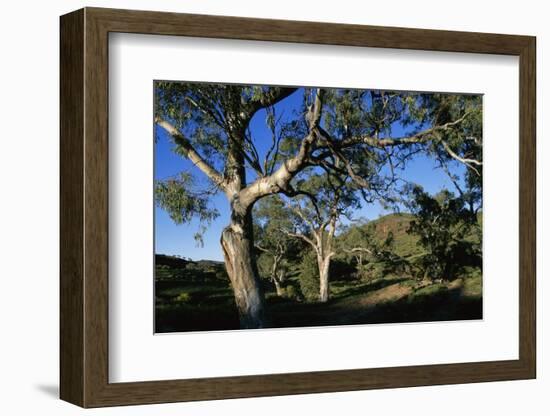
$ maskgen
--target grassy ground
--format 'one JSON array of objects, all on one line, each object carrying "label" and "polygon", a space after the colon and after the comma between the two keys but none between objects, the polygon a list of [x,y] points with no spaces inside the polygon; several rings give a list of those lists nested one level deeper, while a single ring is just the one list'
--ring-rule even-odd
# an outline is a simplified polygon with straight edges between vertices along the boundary
[{"label": "grassy ground", "polygon": [[[337,281],[331,283],[331,300],[324,304],[280,297],[266,288],[266,307],[270,320],[269,327],[290,327],[409,322],[476,319],[482,319],[481,277],[476,276],[447,283],[436,283],[420,282],[406,278],[394,278],[380,279],[368,282],[360,281]],[[178,280],[156,282],[156,332],[172,332],[206,330],[223,330],[239,328],[238,317],[229,285],[223,280],[213,280],[201,282],[189,282]]]}]

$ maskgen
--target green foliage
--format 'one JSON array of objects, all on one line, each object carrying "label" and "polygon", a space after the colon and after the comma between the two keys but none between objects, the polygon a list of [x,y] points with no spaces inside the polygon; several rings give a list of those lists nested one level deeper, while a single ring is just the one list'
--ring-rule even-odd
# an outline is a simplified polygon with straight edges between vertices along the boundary
[{"label": "green foliage", "polygon": [[197,261],[192,261],[176,257],[157,254],[155,257],[155,281],[181,281],[203,283],[214,281],[228,282],[228,277],[223,263],[205,260]]},{"label": "green foliage", "polygon": [[297,299],[299,296],[299,292],[294,285],[290,284],[287,284],[284,289],[285,293],[285,296],[290,299]]},{"label": "green foliage", "polygon": [[175,301],[185,303],[190,301],[191,297],[191,296],[189,293],[185,292],[181,292],[175,299]]},{"label": "green foliage", "polygon": [[[362,324],[384,322],[403,322],[468,319],[481,319],[482,283],[478,268],[466,268],[467,277],[450,282],[427,284],[408,278],[384,278],[366,281],[351,279],[335,280],[331,282],[331,302],[325,304],[316,302],[315,292],[311,302],[305,301],[300,291],[299,280],[292,277],[285,283],[283,296],[276,296],[271,287],[266,294],[266,306],[271,314],[270,327],[298,327],[316,325]],[[239,325],[238,317],[232,291],[228,279],[200,278],[196,274],[167,280],[155,280],[155,332],[238,329]],[[159,262],[166,267],[168,262],[175,268],[192,266],[199,270],[207,270],[211,267],[223,268],[223,263],[203,262],[190,263],[186,260],[170,257],[159,257]]]},{"label": "green foliage", "polygon": [[357,191],[357,186],[345,175],[336,175],[326,172],[318,173],[313,170],[305,170],[303,175],[298,176],[293,184],[298,193],[302,193],[293,198],[292,202],[296,205],[311,219],[321,223],[329,219],[331,215],[351,217],[353,210],[361,208],[360,200]]},{"label": "green foliage", "polygon": [[409,232],[419,236],[419,244],[427,251],[424,255],[417,258],[414,264],[421,272],[420,276],[432,279],[439,278],[446,280],[451,280],[461,275],[467,266],[476,267],[481,267],[481,248],[480,241],[468,241],[467,238],[472,228],[477,227],[477,216],[465,207],[464,198],[456,197],[449,191],[445,190],[432,197],[420,187],[416,186],[411,190],[412,198],[410,205],[411,209],[415,214],[415,219],[410,224]]},{"label": "green foliage", "polygon": [[299,278],[300,290],[304,297],[310,302],[319,298],[320,285],[318,263],[315,255],[312,251],[308,251],[303,257],[300,267]]},{"label": "green foliage", "polygon": [[348,261],[344,258],[340,257],[333,257],[331,259],[329,272],[331,281],[339,280],[343,281],[347,281],[356,279],[355,273],[356,269],[355,265]]},{"label": "green foliage", "polygon": [[[361,223],[348,227],[339,239],[339,246],[344,254],[343,258],[355,265],[357,276],[361,279],[372,280],[399,275],[408,274],[409,265],[405,256],[410,256],[411,252],[404,250],[401,241],[406,234],[402,230],[403,224],[407,223],[407,217],[399,215],[389,215],[378,220],[365,223]],[[396,247],[399,242],[400,251],[404,253],[399,254]],[[394,231],[398,232],[399,240],[395,238]]]},{"label": "green foliage", "polygon": [[193,217],[197,217],[202,224],[195,236],[197,243],[202,244],[202,235],[205,230],[204,223],[209,224],[219,216],[219,211],[214,207],[210,207],[211,203],[210,199],[211,193],[206,192],[202,193],[192,191],[194,183],[193,177],[187,173],[181,173],[178,175],[168,179],[156,181],[154,191],[156,204],[167,212],[172,220],[177,224],[181,224],[186,222],[190,222]]},{"label": "green foliage", "polygon": [[257,250],[257,264],[260,274],[263,278],[271,280],[278,279],[280,283],[285,280],[291,269],[293,269],[300,262],[300,252],[304,245],[302,241],[288,235],[288,232],[292,231],[292,222],[290,213],[280,196],[274,195],[263,199],[254,207],[254,233]]}]

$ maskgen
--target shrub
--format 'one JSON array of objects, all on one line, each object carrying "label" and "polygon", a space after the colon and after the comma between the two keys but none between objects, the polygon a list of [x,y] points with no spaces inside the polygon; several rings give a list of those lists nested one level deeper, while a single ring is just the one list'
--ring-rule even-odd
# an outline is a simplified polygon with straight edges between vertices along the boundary
[{"label": "shrub", "polygon": [[300,296],[299,295],[298,291],[294,285],[290,284],[286,286],[284,295],[288,298],[291,299],[296,299]]},{"label": "shrub", "polygon": [[331,262],[330,269],[330,276],[332,280],[345,280],[347,281],[356,279],[356,266],[349,261],[346,261],[346,259],[337,258],[333,258]]},{"label": "shrub", "polygon": [[175,301],[185,303],[189,302],[191,300],[191,296],[189,293],[185,292],[181,292],[175,299]]},{"label": "shrub", "polygon": [[300,289],[306,300],[316,300],[319,296],[320,287],[319,278],[318,266],[316,258],[313,253],[310,252],[304,255],[301,263],[298,277],[300,285]]}]

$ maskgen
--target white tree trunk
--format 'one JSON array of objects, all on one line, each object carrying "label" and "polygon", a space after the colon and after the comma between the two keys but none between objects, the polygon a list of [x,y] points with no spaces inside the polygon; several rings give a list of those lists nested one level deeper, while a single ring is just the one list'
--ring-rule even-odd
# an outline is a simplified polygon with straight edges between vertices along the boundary
[{"label": "white tree trunk", "polygon": [[224,255],[226,269],[229,276],[234,293],[235,300],[239,315],[241,328],[265,328],[264,298],[253,253],[252,220],[250,214],[239,216],[233,212],[231,224],[222,231],[221,243]]},{"label": "white tree trunk", "polygon": [[319,302],[327,302],[329,299],[329,276],[330,260],[330,256],[326,258],[318,257],[319,274],[320,282],[320,287]]},{"label": "white tree trunk", "polygon": [[276,290],[277,296],[281,297],[282,296],[284,295],[284,292],[282,287],[281,284],[277,278],[275,278],[274,281],[273,280]]}]

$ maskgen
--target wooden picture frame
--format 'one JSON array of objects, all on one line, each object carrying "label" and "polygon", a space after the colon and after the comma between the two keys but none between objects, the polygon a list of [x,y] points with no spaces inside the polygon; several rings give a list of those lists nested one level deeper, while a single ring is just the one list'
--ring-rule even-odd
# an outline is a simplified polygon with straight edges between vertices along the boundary
[{"label": "wooden picture frame", "polygon": [[[536,378],[535,255],[536,249],[535,106],[535,37],[522,36],[274,20],[93,8],[84,8],[61,17],[61,58],[61,155],[60,338],[60,395],[62,399],[83,407],[93,407],[342,391]],[[108,372],[108,38],[110,32],[286,42],[509,55],[519,56],[520,75],[519,110],[520,129],[519,244],[519,360],[513,360],[280,374],[122,383],[109,383]]]}]

